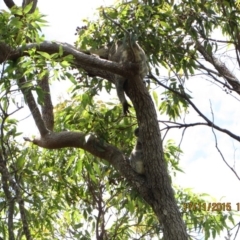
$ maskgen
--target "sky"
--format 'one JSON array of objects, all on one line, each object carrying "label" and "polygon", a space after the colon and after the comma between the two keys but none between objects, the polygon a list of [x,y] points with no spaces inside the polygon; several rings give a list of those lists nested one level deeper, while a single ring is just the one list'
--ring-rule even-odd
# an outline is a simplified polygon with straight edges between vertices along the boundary
[{"label": "sky", "polygon": [[[236,205],[240,200],[240,182],[226,165],[223,161],[215,146],[214,136],[211,128],[203,126],[199,126],[186,130],[181,147],[184,153],[181,157],[180,164],[185,173],[179,173],[173,183],[186,188],[193,188],[195,193],[207,193],[216,198],[216,202],[230,202],[233,209],[236,209]],[[49,27],[44,29],[47,40],[55,40],[72,44],[75,40],[75,30],[77,26],[81,26],[81,19],[88,17],[93,17],[94,9],[99,6],[107,6],[115,1],[111,0],[106,1],[96,0],[91,0],[83,1],[75,0],[65,1],[53,0],[49,1],[39,0],[37,5],[42,13],[47,15],[46,19],[49,23]],[[238,101],[227,93],[223,98],[222,89],[217,88],[214,84],[203,80],[202,76],[188,82],[188,86],[194,97],[192,100],[200,109],[204,113],[212,120],[211,107],[214,113],[214,122],[227,129],[231,130],[236,134],[239,132],[240,110]],[[220,133],[216,133],[218,140],[218,145],[228,163],[240,174],[240,144],[230,138],[226,134]],[[29,117],[21,122],[24,136],[29,136],[33,135],[36,128],[33,123],[32,119]],[[194,122],[203,122],[193,110],[189,113],[184,120],[189,123]],[[168,138],[174,139],[178,145],[181,138],[181,131],[179,129],[170,131]],[[65,96],[66,92],[66,87],[63,83],[55,94],[55,100],[61,95]],[[18,117],[22,119],[28,116],[29,112],[26,106]],[[6,9],[2,0],[0,0],[0,9]],[[20,5],[22,1],[14,1]],[[26,128],[26,126],[32,126],[32,128]]]}]

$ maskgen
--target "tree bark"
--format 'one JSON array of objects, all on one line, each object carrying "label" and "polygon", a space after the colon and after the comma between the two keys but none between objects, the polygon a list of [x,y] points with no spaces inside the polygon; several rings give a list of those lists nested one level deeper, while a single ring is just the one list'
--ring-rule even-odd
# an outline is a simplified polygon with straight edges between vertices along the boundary
[{"label": "tree bark", "polygon": [[133,75],[131,79],[128,79],[127,94],[132,101],[136,112],[139,127],[141,130],[141,139],[144,139],[143,146],[144,163],[145,169],[146,181],[150,189],[152,196],[152,200],[151,202],[145,199],[152,207],[163,227],[164,239],[171,240],[181,240],[188,239],[185,226],[176,202],[168,173],[163,151],[162,142],[157,116],[154,104],[149,93],[142,80],[138,75]]}]

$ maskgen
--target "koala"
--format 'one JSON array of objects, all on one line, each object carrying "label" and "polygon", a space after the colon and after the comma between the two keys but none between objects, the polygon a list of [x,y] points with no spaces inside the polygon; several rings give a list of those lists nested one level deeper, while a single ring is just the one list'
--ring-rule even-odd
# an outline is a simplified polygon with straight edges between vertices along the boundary
[{"label": "koala", "polygon": [[131,153],[129,160],[130,160],[130,164],[134,170],[135,171],[140,174],[144,174],[145,171],[144,170],[143,156],[142,147],[143,142],[140,136],[139,135],[139,128],[137,128],[134,133],[137,138],[137,141],[135,146]]},{"label": "koala", "polygon": [[[109,60],[120,63],[132,62],[139,63],[141,64],[140,69],[140,76],[142,79],[146,76],[148,72],[148,68],[146,58],[145,52],[144,51],[136,41],[130,46],[129,47],[130,43],[123,43],[122,41],[118,41],[114,43],[113,43],[109,50],[108,59]],[[123,107],[123,111],[125,115],[129,112],[129,108],[130,106],[127,101],[124,93],[127,79],[121,76],[117,75],[115,75],[115,82],[117,94],[120,101]]]},{"label": "koala", "polygon": [[[94,50],[95,49],[90,49],[89,52],[90,53],[86,52],[84,53],[91,54],[101,57],[99,58],[101,58],[116,62],[122,64],[128,62],[132,62],[140,64],[140,76],[142,79],[147,75],[148,71],[147,59],[144,51],[136,41],[131,44],[128,42],[116,41],[106,46],[106,47]],[[129,112],[129,108],[130,106],[127,101],[125,95],[126,83],[127,79],[123,77],[116,74],[114,74],[114,82],[115,84],[118,97],[123,107],[123,112],[125,115]]]},{"label": "koala", "polygon": [[[98,56],[101,58],[116,62],[121,64],[129,62],[138,63],[140,66],[140,70],[139,74],[142,79],[142,81],[147,74],[149,69],[148,68],[147,59],[144,51],[135,39],[134,35],[123,28],[119,23],[115,21],[109,16],[103,10],[102,13],[104,17],[123,31],[125,32],[125,41],[114,41],[113,43],[109,43],[106,47],[98,49],[90,49],[90,53]],[[130,79],[125,79],[125,78],[114,73],[114,81],[118,97],[123,107],[123,111],[125,115],[129,112],[129,108],[130,106],[127,101],[124,93],[127,86],[126,82]],[[81,35],[81,32],[87,29],[87,26],[83,26],[81,27],[77,27],[76,34]]]}]

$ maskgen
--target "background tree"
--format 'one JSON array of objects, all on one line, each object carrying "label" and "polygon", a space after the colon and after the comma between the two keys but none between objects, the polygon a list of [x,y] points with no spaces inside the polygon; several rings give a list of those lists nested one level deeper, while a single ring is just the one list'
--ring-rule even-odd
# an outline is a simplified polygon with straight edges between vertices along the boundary
[{"label": "background tree", "polygon": [[[109,46],[115,40],[124,40],[130,35],[133,41],[138,40],[147,54],[151,70],[147,80],[150,89],[160,85],[165,89],[160,104],[157,92],[152,92],[157,109],[163,114],[167,114],[170,121],[164,122],[166,132],[172,128],[186,128],[199,125],[209,126],[214,131],[223,132],[236,141],[240,138],[232,132],[219,126],[199,110],[192,100],[186,80],[202,71],[210,79],[237,97],[239,80],[215,55],[219,42],[211,38],[212,30],[220,26],[223,33],[230,39],[226,42],[235,46],[236,60],[238,64],[238,7],[233,0],[227,3],[212,1],[202,2],[143,1],[123,2],[112,8],[107,8],[99,10],[100,15],[97,22],[86,22],[86,26],[78,28],[78,37],[74,47],[68,44],[57,42],[45,42],[39,31],[45,22],[36,8],[37,0],[28,6],[29,1],[23,1],[23,9],[15,6],[14,1],[4,1],[11,12],[3,12],[0,16],[0,60],[2,64],[1,85],[1,151],[0,166],[2,190],[1,195],[2,223],[1,230],[3,239],[57,239],[62,238],[91,239],[94,232],[97,239],[129,239],[133,238],[146,239],[164,235],[164,239],[181,239],[194,238],[193,233],[197,230],[204,230],[204,238],[214,237],[227,227],[226,219],[232,221],[231,204],[217,207],[215,213],[210,213],[211,200],[179,188],[175,188],[175,201],[169,174],[180,170],[178,162],[181,150],[170,141],[163,148],[156,111],[150,95],[139,74],[140,70],[137,62],[128,62],[119,64],[88,54],[94,50]],[[17,122],[10,117],[23,107],[15,103],[13,94],[21,90],[41,136],[33,139],[24,138],[34,144],[30,149],[19,144],[15,139],[18,135]],[[102,100],[96,100],[96,95],[104,89],[109,93],[116,82],[113,73],[128,78],[126,92],[132,102],[133,107],[128,117],[123,117],[120,108],[113,102],[107,103]],[[138,125],[142,131],[145,172],[144,176],[135,173],[127,160],[134,143],[133,129]],[[49,80],[67,78],[74,84],[71,101],[64,101],[55,106],[54,115],[49,86]],[[175,121],[188,112],[191,106],[205,122],[187,123]],[[169,71],[167,78],[159,73],[159,64]],[[11,104],[15,104],[15,110],[11,110]],[[54,152],[45,149],[60,149]],[[212,66],[207,65],[205,61],[209,62]],[[190,205],[185,203],[199,203]]]}]

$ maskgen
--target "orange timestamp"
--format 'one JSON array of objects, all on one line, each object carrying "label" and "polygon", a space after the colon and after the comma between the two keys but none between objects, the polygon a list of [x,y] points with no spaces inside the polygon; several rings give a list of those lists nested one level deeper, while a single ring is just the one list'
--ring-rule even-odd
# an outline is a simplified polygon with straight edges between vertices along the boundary
[{"label": "orange timestamp", "polygon": [[[209,202],[211,203],[199,202],[196,203],[190,202],[186,203],[183,203],[183,210],[185,211],[189,210],[187,211],[230,211],[232,210],[232,206],[230,202],[223,203],[219,202]],[[237,209],[237,211],[240,211],[240,203],[236,203]]]}]

